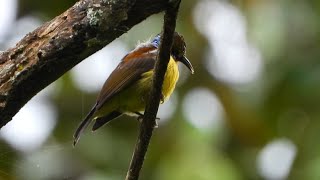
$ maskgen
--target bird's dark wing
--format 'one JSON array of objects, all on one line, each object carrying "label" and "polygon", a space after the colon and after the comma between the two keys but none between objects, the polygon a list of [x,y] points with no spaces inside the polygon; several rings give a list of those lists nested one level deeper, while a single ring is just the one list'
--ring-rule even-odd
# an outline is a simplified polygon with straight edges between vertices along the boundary
[{"label": "bird's dark wing", "polygon": [[142,74],[154,68],[155,61],[156,57],[156,53],[144,53],[141,55],[135,55],[129,54],[123,58],[121,62],[117,67],[111,74],[104,84],[100,93],[97,99],[96,110],[99,110],[103,105],[105,103],[115,95],[135,82],[140,79]]}]

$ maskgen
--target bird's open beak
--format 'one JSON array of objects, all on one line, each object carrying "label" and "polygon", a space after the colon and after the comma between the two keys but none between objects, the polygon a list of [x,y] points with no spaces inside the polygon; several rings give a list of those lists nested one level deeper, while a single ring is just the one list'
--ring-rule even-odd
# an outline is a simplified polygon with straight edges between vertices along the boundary
[{"label": "bird's open beak", "polygon": [[181,58],[179,58],[180,63],[181,61],[186,67],[187,65],[188,70],[189,69],[192,74],[194,74],[194,69],[190,61],[184,56]]}]

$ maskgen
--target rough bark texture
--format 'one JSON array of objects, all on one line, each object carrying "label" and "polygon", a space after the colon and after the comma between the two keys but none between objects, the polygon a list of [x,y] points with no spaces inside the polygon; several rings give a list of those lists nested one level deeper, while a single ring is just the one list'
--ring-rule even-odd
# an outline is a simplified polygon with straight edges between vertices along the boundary
[{"label": "rough bark texture", "polygon": [[2,127],[11,120],[14,115],[38,92],[57,79],[74,66],[90,55],[97,51],[109,43],[152,14],[165,10],[169,0],[81,0],[65,12],[27,35],[12,48],[0,53],[0,127]]}]

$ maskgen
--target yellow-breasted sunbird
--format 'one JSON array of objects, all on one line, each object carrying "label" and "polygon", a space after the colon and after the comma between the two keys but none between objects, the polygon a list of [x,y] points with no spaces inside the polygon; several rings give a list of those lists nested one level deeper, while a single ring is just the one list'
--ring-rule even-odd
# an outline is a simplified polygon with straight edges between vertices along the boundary
[{"label": "yellow-breasted sunbird", "polygon": [[[152,81],[154,72],[154,68],[158,52],[161,39],[161,35],[159,33],[153,40],[140,44],[133,50],[123,57],[121,61],[105,82],[97,98],[96,102],[88,114],[78,127],[74,135],[74,146],[79,139],[81,134],[92,121],[95,121],[92,130],[94,131],[110,121],[122,115],[122,114],[142,116],[149,96],[149,93],[152,87]],[[182,62],[193,74],[194,72],[193,66],[186,57],[186,44],[183,37],[176,32],[174,32],[173,42],[170,54],[170,58],[162,87],[161,103],[168,99],[172,93],[179,78],[179,72],[177,62]]]}]

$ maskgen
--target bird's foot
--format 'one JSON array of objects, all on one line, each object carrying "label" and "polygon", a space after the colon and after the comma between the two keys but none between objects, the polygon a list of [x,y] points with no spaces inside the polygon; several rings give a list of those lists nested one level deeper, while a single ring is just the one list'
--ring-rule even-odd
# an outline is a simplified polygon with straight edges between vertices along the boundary
[{"label": "bird's foot", "polygon": [[[138,120],[141,124],[144,117],[144,114],[143,114],[139,112],[135,112],[135,114],[139,115],[138,116],[137,120]],[[156,118],[155,124],[154,128],[158,128],[158,121],[161,119],[157,117]]]}]

